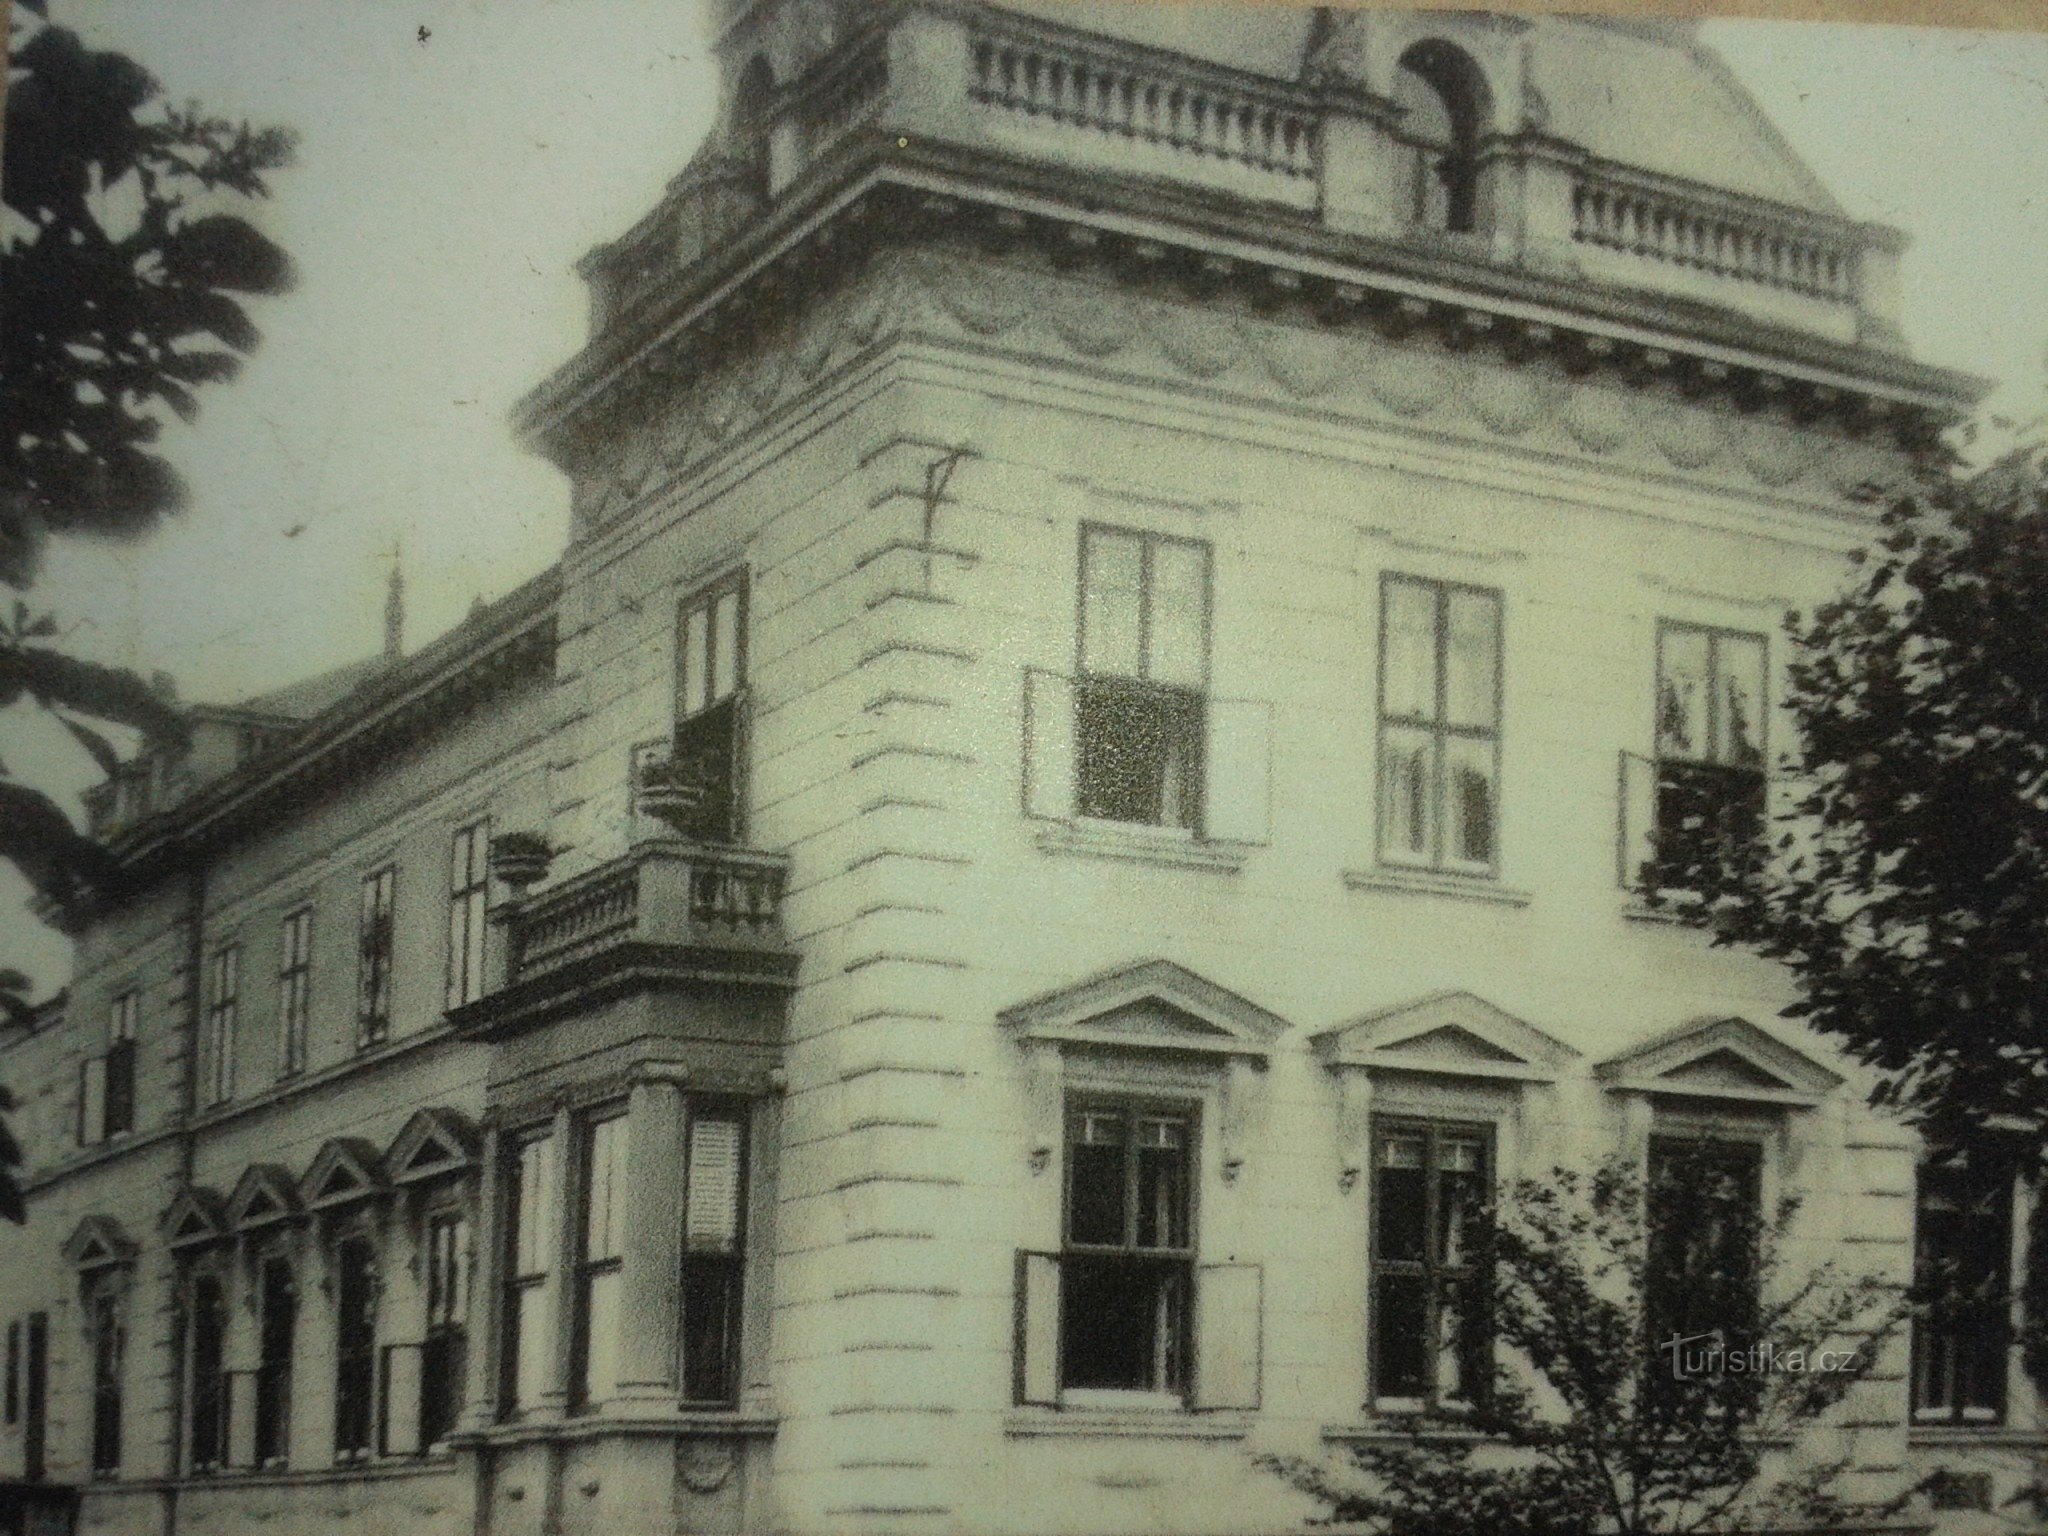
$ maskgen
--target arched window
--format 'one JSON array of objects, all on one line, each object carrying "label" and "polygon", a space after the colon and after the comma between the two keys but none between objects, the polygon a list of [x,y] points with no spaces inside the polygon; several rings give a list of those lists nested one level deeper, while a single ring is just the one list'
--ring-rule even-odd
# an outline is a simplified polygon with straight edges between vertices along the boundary
[{"label": "arched window", "polygon": [[1395,100],[1407,110],[1401,126],[1419,151],[1419,168],[1413,213],[1417,223],[1453,232],[1470,232],[1477,227],[1478,144],[1486,112],[1486,87],[1479,68],[1463,51],[1448,43],[1432,39],[1412,45],[1401,57],[1395,85]]}]

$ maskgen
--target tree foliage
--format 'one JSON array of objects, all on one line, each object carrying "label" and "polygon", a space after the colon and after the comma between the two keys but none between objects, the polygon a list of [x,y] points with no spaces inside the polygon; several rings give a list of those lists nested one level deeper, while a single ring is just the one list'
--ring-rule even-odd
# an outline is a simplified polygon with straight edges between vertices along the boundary
[{"label": "tree foliage", "polygon": [[[1824,1268],[1794,1275],[1781,1257],[1792,1205],[1765,1219],[1752,1197],[1718,1175],[1709,1159],[1682,1162],[1653,1185],[1619,1157],[1586,1174],[1564,1168],[1518,1183],[1475,1217],[1474,1250],[1487,1258],[1477,1296],[1500,1368],[1471,1403],[1417,1414],[1404,1438],[1360,1444],[1349,1468],[1280,1459],[1270,1463],[1326,1505],[1332,1520],[1361,1523],[1380,1536],[1639,1536],[1840,1524],[1872,1514],[1836,1491],[1849,1465],[1846,1438],[1835,1439],[1824,1419],[1869,1372],[1905,1313],[1897,1288]],[[1691,1337],[1683,1368],[1667,1334],[1670,1287],[1745,1296],[1712,1346]],[[1716,1229],[1719,1270],[1695,1274],[1656,1239],[1660,1222],[1666,1231]]]},{"label": "tree foliage", "polygon": [[6,210],[0,229],[0,354],[7,362],[0,402],[0,581],[25,587],[50,534],[137,536],[183,504],[185,490],[173,466],[153,450],[168,412],[191,421],[201,386],[231,379],[259,339],[241,299],[287,291],[294,275],[286,253],[231,206],[266,194],[266,176],[291,159],[289,134],[211,117],[195,105],[169,106],[150,73],[122,54],[91,49],[65,27],[16,20],[9,71],[0,194]]}]

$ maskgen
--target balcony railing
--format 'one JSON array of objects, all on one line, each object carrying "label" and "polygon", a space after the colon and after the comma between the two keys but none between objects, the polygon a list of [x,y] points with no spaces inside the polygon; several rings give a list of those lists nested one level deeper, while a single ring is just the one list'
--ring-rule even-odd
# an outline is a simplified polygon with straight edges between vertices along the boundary
[{"label": "balcony railing", "polygon": [[1850,245],[1801,228],[1791,220],[1772,218],[1765,209],[1752,212],[1715,208],[1672,192],[1657,191],[1589,168],[1578,173],[1572,188],[1572,236],[1575,241],[1654,261],[1701,270],[1734,280],[1779,288],[1831,301],[1853,301],[1856,289],[1856,255]]}]

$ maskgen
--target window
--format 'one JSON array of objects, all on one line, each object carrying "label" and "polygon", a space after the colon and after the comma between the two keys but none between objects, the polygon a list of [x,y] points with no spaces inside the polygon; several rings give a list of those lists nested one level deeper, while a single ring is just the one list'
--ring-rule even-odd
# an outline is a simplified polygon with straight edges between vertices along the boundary
[{"label": "window", "polygon": [[110,1013],[105,1092],[104,1135],[109,1137],[131,1132],[135,1125],[135,1106],[137,1032],[139,994],[130,988],[115,997]]},{"label": "window", "polygon": [[4,1378],[4,1392],[0,1392],[0,1398],[4,1398],[4,1422],[10,1426],[18,1423],[20,1417],[22,1358],[22,1329],[19,1321],[10,1321],[6,1330]]},{"label": "window", "polygon": [[1371,1217],[1371,1371],[1374,1400],[1381,1405],[1418,1408],[1468,1406],[1483,1397],[1490,1375],[1490,1341],[1482,1309],[1481,1256],[1475,1251],[1474,1218],[1490,1190],[1491,1132],[1483,1127],[1389,1120],[1375,1125]]},{"label": "window", "polygon": [[44,1476],[48,1417],[49,1324],[47,1312],[38,1311],[28,1315],[24,1332],[22,1402],[23,1426],[22,1464],[24,1477],[35,1481]]},{"label": "window", "polygon": [[623,1114],[593,1122],[586,1130],[578,1205],[581,1215],[581,1234],[573,1306],[576,1407],[595,1407],[615,1395],[617,1382],[620,1292],[626,1210],[628,1123]]},{"label": "window", "polygon": [[516,1147],[507,1169],[508,1262],[506,1276],[504,1371],[501,1394],[507,1414],[536,1405],[549,1380],[548,1356],[553,1312],[549,1284],[554,1246],[549,1228],[556,1176],[556,1149],[553,1136],[543,1133],[528,1137]]},{"label": "window", "polygon": [[2004,1421],[2011,1334],[2010,1304],[2013,1231],[2011,1178],[1976,1174],[1960,1167],[1922,1167],[1919,1178],[1915,1238],[1917,1275],[1928,1299],[1914,1322],[1911,1411],[1917,1423],[1994,1424]]},{"label": "window", "polygon": [[1066,1220],[1061,1268],[1061,1375],[1063,1388],[1182,1395],[1188,1390],[1193,1259],[1192,1113],[1139,1104],[1082,1104],[1069,1109],[1067,1136]]},{"label": "window", "polygon": [[690,1403],[727,1404],[737,1401],[743,1266],[746,1119],[740,1108],[692,1106],[686,1152],[681,1299],[681,1356],[679,1378],[682,1399]]},{"label": "window", "polygon": [[309,1011],[312,909],[304,906],[287,915],[282,922],[279,980],[279,1077],[286,1078],[298,1075],[306,1066]]},{"label": "window", "polygon": [[[1644,1280],[1649,1361],[1669,1361],[1672,1341],[1715,1338],[1732,1355],[1752,1346],[1757,1325],[1760,1251],[1762,1234],[1761,1147],[1754,1143],[1685,1136],[1656,1136],[1650,1143],[1647,1188],[1648,1239]],[[1666,1382],[1670,1375],[1658,1371],[1652,1379]]]},{"label": "window", "polygon": [[467,1373],[467,1318],[470,1275],[469,1222],[460,1212],[444,1212],[429,1218],[425,1238],[426,1332],[422,1351],[420,1447],[431,1447],[446,1440],[457,1425]]},{"label": "window", "polygon": [[365,877],[362,886],[359,945],[360,953],[357,1046],[364,1049],[388,1039],[392,1016],[392,981],[395,929],[394,922],[395,866],[386,866]]},{"label": "window", "polygon": [[254,1462],[259,1467],[284,1466],[289,1460],[294,1340],[297,1316],[297,1287],[289,1261],[280,1254],[268,1254],[259,1261],[257,1273],[258,1355],[254,1386]]},{"label": "window", "polygon": [[1702,859],[1723,863],[1731,853],[1760,854],[1764,837],[1765,787],[1765,642],[1763,636],[1668,622],[1659,626],[1657,649],[1653,865],[1644,878],[1656,888],[1694,889],[1700,879],[1694,868]]},{"label": "window", "polygon": [[365,1235],[343,1237],[334,1250],[336,1333],[335,1457],[339,1461],[361,1460],[371,1453],[376,1359],[376,1330],[377,1284],[375,1247]]},{"label": "window", "polygon": [[675,715],[671,762],[676,783],[698,796],[696,807],[682,820],[678,830],[707,842],[730,842],[740,837],[744,795],[743,705],[746,676],[747,589],[743,575],[736,574],[695,593],[681,605],[678,628]]},{"label": "window", "polygon": [[1379,855],[1383,862],[1474,874],[1493,874],[1497,867],[1502,643],[1501,598],[1497,591],[1390,574],[1382,580],[1379,695]]},{"label": "window", "polygon": [[188,1467],[195,1473],[208,1472],[227,1464],[227,1418],[224,1392],[228,1314],[222,1282],[217,1275],[206,1271],[193,1277],[187,1315]]},{"label": "window", "polygon": [[482,995],[489,880],[487,865],[490,823],[484,821],[459,829],[452,839],[448,946],[445,1004],[451,1010],[477,1000]]},{"label": "window", "polygon": [[238,1011],[240,945],[230,943],[214,952],[211,964],[207,1032],[208,1102],[215,1105],[227,1102],[233,1096],[235,1084],[235,1058]]},{"label": "window", "polygon": [[1477,228],[1479,180],[1478,142],[1485,113],[1485,83],[1476,65],[1459,48],[1431,39],[1412,46],[1401,56],[1395,82],[1394,100],[1406,110],[1401,125],[1419,152],[1413,216],[1420,225],[1453,232],[1469,232]]},{"label": "window", "polygon": [[1114,821],[1194,830],[1201,827],[1209,629],[1210,549],[1204,542],[1087,525],[1081,533],[1079,645],[1080,671],[1075,694],[1075,785],[1077,814]]},{"label": "window", "polygon": [[91,1368],[90,1467],[95,1477],[117,1474],[122,1462],[122,1425],[125,1328],[122,1321],[118,1283],[113,1275],[100,1275],[89,1282],[85,1299]]}]

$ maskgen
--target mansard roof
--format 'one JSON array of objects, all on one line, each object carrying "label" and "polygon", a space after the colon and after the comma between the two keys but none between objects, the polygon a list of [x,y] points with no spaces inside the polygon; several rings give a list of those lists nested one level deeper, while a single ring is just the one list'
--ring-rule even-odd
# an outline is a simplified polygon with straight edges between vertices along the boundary
[{"label": "mansard roof", "polygon": [[135,1242],[127,1236],[120,1224],[111,1217],[95,1214],[83,1218],[63,1245],[61,1252],[66,1264],[77,1270],[89,1270],[133,1262],[139,1250]]},{"label": "mansard roof", "polygon": [[1025,1002],[998,1015],[1001,1024],[1021,1038],[1074,1046],[1181,1053],[1215,1057],[1245,1057],[1264,1061],[1273,1043],[1290,1028],[1286,1021],[1237,994],[1165,959],[1153,959],[1112,970]]},{"label": "mansard roof", "polygon": [[467,1168],[475,1162],[477,1138],[474,1126],[456,1110],[440,1107],[426,1107],[417,1112],[398,1133],[383,1158],[383,1165],[393,1183],[403,1184]]},{"label": "mansard roof", "polygon": [[228,1221],[235,1230],[242,1231],[290,1219],[299,1213],[299,1201],[294,1180],[288,1170],[276,1164],[260,1163],[248,1168],[237,1183],[228,1203]]},{"label": "mansard roof", "polygon": [[1842,1075],[1740,1016],[1694,1020],[1598,1063],[1594,1072],[1610,1089],[1679,1097],[1798,1107],[1815,1105],[1843,1084]]},{"label": "mansard roof", "polygon": [[1547,1082],[1580,1053],[1569,1046],[1470,992],[1439,993],[1368,1015],[1313,1036],[1312,1047],[1327,1065],[1427,1074]]},{"label": "mansard roof", "polygon": [[229,1236],[232,1230],[225,1203],[216,1191],[205,1187],[187,1186],[174,1200],[158,1224],[168,1246],[174,1250],[217,1242]]},{"label": "mansard roof", "polygon": [[352,1203],[382,1193],[388,1186],[376,1147],[362,1138],[342,1137],[329,1140],[320,1149],[297,1186],[300,1200],[309,1211]]}]

